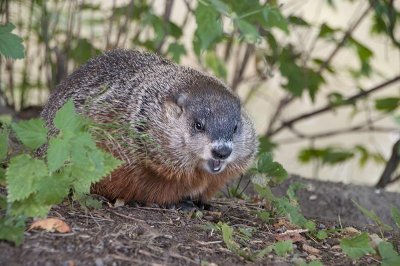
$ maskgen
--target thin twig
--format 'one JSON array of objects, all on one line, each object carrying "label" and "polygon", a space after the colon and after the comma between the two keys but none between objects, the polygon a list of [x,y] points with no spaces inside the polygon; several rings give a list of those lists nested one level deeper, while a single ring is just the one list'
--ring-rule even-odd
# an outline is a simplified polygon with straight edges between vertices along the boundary
[{"label": "thin twig", "polygon": [[245,71],[249,59],[254,50],[254,45],[252,44],[248,44],[247,43],[245,52],[241,61],[237,66],[236,68],[235,75],[234,75],[231,87],[234,92],[237,88],[237,87],[242,80],[244,72],[244,69]]},{"label": "thin twig", "polygon": [[400,81],[400,75],[386,81],[371,88],[367,90],[362,91],[343,100],[343,105],[338,106],[333,104],[328,104],[323,107],[318,109],[298,116],[286,121],[282,121],[282,125],[265,135],[269,137],[276,134],[285,128],[294,126],[293,124],[313,116],[321,114],[332,110],[335,108],[341,107],[351,103],[358,99],[366,97],[368,95],[399,81]]}]

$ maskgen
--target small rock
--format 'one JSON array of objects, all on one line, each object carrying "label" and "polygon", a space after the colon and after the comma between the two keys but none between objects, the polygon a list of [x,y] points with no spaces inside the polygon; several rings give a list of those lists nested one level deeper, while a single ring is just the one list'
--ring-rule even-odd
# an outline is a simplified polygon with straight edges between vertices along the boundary
[{"label": "small rock", "polygon": [[318,198],[317,195],[310,195],[309,198],[310,201],[316,200]]},{"label": "small rock", "polygon": [[95,265],[98,266],[104,266],[103,260],[100,258],[96,258],[95,261]]}]

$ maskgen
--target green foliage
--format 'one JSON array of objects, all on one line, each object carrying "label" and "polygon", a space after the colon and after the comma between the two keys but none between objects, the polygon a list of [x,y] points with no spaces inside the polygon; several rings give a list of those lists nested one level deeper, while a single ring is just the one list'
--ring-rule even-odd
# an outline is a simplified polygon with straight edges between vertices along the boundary
[{"label": "green foliage", "polygon": [[0,163],[6,158],[8,151],[8,137],[9,133],[7,129],[4,129],[0,128]]},{"label": "green foliage", "polygon": [[47,142],[47,130],[44,125],[44,121],[40,119],[32,119],[27,121],[20,121],[22,122],[12,124],[12,128],[21,142],[27,147],[33,150],[38,148]]},{"label": "green foliage", "polygon": [[48,175],[48,171],[45,162],[41,160],[35,159],[28,155],[22,154],[11,159],[6,175],[7,179],[7,187],[8,193],[7,198],[8,202],[20,201],[26,199],[33,193],[37,191],[36,185],[38,180],[40,180]]},{"label": "green foliage", "polygon": [[172,55],[173,60],[178,63],[180,62],[181,57],[187,53],[185,48],[184,45],[177,43],[171,43],[168,48],[168,53]]},{"label": "green foliage", "polygon": [[287,78],[287,83],[283,85],[285,89],[289,91],[292,95],[298,97],[302,96],[304,91],[308,91],[310,97],[314,102],[315,96],[318,91],[320,86],[325,82],[321,74],[317,71],[311,68],[305,67],[297,63],[300,55],[294,51],[292,47],[286,47],[281,50],[278,61],[280,65],[280,71],[283,76]]},{"label": "green foliage", "polygon": [[226,67],[221,59],[213,52],[207,52],[205,56],[205,62],[208,67],[212,70],[215,75],[225,80],[226,80],[227,76],[227,72]]},{"label": "green foliage", "polygon": [[307,228],[312,232],[316,231],[315,223],[305,218],[302,214],[295,194],[297,190],[303,187],[302,184],[295,182],[290,185],[287,191],[287,195],[282,197],[276,197],[272,192],[270,186],[274,184],[278,184],[284,181],[288,175],[282,165],[277,162],[273,161],[272,155],[269,153],[264,153],[259,155],[256,167],[252,172],[255,173],[256,177],[252,179],[254,187],[259,196],[265,199],[271,203],[273,210],[268,215],[278,216],[282,215],[288,217],[291,222],[303,228]]},{"label": "green foliage", "polygon": [[[289,253],[293,253],[293,245],[292,241],[288,240],[283,241],[279,241],[259,251],[254,251],[247,247],[249,242],[252,240],[252,233],[254,229],[246,227],[246,228],[241,227],[237,230],[225,223],[220,222],[215,226],[211,228],[219,230],[222,234],[223,240],[228,249],[234,253],[248,260],[252,261],[258,258],[261,258],[273,251],[279,256],[284,257]],[[235,240],[235,236],[245,247],[244,248]]]},{"label": "green foliage", "polygon": [[222,27],[219,14],[211,5],[204,2],[199,2],[195,12],[197,27],[195,34],[196,38],[194,40],[194,44],[195,50],[197,46],[196,52],[198,53],[202,50],[206,50],[212,47],[222,35]]},{"label": "green foliage", "polygon": [[86,63],[89,59],[95,56],[100,54],[100,50],[93,46],[93,44],[88,39],[84,38],[78,38],[73,41],[72,45],[73,53],[71,53],[71,58],[79,65]]},{"label": "green foliage", "polygon": [[400,228],[400,212],[398,208],[394,207],[391,208],[391,213],[393,220],[398,228]]},{"label": "green foliage", "polygon": [[263,153],[259,155],[256,169],[255,170],[256,172],[265,176],[268,180],[274,182],[272,183],[278,184],[282,182],[287,178],[288,174],[286,170],[284,169],[282,165],[277,162],[273,161],[272,154],[270,153]]},{"label": "green foliage", "polygon": [[264,136],[260,138],[259,139],[259,153],[261,154],[270,152],[277,147],[277,144],[273,142],[268,138]]},{"label": "green foliage", "polygon": [[[88,203],[93,205],[85,194],[90,192],[90,186],[108,174],[122,163],[111,155],[99,149],[89,132],[90,122],[76,114],[71,99],[56,113],[54,124],[59,130],[58,134],[49,138],[47,153],[43,158],[33,158],[28,154],[18,155],[12,158],[6,172],[6,177],[8,194],[7,199],[7,216],[3,217],[4,222],[9,221],[15,221],[13,232],[20,232],[19,219],[27,217],[43,217],[47,215],[52,205],[60,203],[72,190],[74,198],[83,204]],[[32,149],[37,148],[45,143],[47,138],[47,131],[43,126],[43,121],[39,119],[28,120],[11,125],[13,129],[23,144]],[[19,245],[22,236],[15,236],[14,240],[4,232],[1,236],[7,240],[11,240]],[[8,222],[8,226],[12,226],[11,222]]]},{"label": "green foliage", "polygon": [[379,243],[378,248],[379,253],[382,259],[382,266],[396,266],[400,264],[400,257],[398,253],[395,250],[392,244],[391,243],[382,241],[382,242]]},{"label": "green foliage", "polygon": [[329,147],[327,148],[318,149],[316,148],[310,148],[302,150],[299,155],[298,158],[301,162],[306,163],[311,161],[312,160],[319,160],[324,164],[329,164],[331,165],[339,163],[346,161],[354,156],[355,155],[351,152],[339,148]]},{"label": "green foliage", "polygon": [[15,28],[15,27],[12,23],[8,23],[5,25],[0,25],[0,54],[7,58],[17,59],[21,59],[24,58],[24,48],[22,44],[22,38],[12,33],[11,33]]},{"label": "green foliage", "polygon": [[385,163],[385,160],[381,154],[369,151],[367,148],[361,145],[355,145],[354,148],[346,149],[339,147],[330,146],[323,148],[306,148],[300,151],[298,157],[299,161],[303,163],[309,163],[313,161],[317,161],[324,165],[334,165],[345,162],[357,156],[359,163],[360,167],[364,167],[367,162],[371,160],[377,163]]},{"label": "green foliage", "polygon": [[362,233],[352,238],[345,238],[340,241],[340,245],[344,253],[350,257],[351,258],[356,260],[369,253],[371,254],[375,254],[375,250],[370,246],[369,237],[367,233]]},{"label": "green foliage", "polygon": [[248,260],[254,260],[255,257],[253,253],[250,251],[242,249],[239,244],[235,241],[234,236],[234,230],[232,227],[225,223],[219,222],[217,225],[217,229],[221,231],[223,239],[224,242],[228,249],[234,253]]},{"label": "green foliage", "polygon": [[275,252],[278,256],[283,257],[287,255],[288,253],[292,253],[293,251],[293,245],[292,241],[288,240],[284,240],[286,241],[279,241],[273,245],[273,248]]},{"label": "green foliage", "polygon": [[23,240],[23,236],[25,229],[25,219],[21,218],[7,217],[1,217],[0,220],[0,239],[6,240],[15,243],[15,245],[19,245],[22,244]]},{"label": "green foliage", "polygon": [[397,109],[400,105],[400,98],[398,97],[388,97],[386,98],[376,99],[375,102],[375,108],[380,111],[385,112],[391,112]]}]

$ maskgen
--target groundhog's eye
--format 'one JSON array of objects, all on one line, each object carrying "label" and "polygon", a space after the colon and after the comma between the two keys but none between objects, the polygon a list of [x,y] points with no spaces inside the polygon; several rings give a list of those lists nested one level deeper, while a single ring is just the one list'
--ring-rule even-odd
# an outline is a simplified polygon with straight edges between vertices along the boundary
[{"label": "groundhog's eye", "polygon": [[237,123],[234,128],[234,133],[236,133],[238,128],[238,127]]},{"label": "groundhog's eye", "polygon": [[195,122],[194,125],[195,129],[199,131],[205,130],[204,129],[204,125],[203,124],[199,122]]}]

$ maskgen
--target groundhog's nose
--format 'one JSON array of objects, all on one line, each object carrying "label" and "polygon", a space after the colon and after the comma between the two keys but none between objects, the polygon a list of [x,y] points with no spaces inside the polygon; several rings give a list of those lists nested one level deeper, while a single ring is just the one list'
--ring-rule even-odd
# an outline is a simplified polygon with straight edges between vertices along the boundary
[{"label": "groundhog's nose", "polygon": [[228,158],[232,151],[232,148],[228,146],[224,145],[217,148],[212,149],[212,154],[215,159],[224,159]]}]

